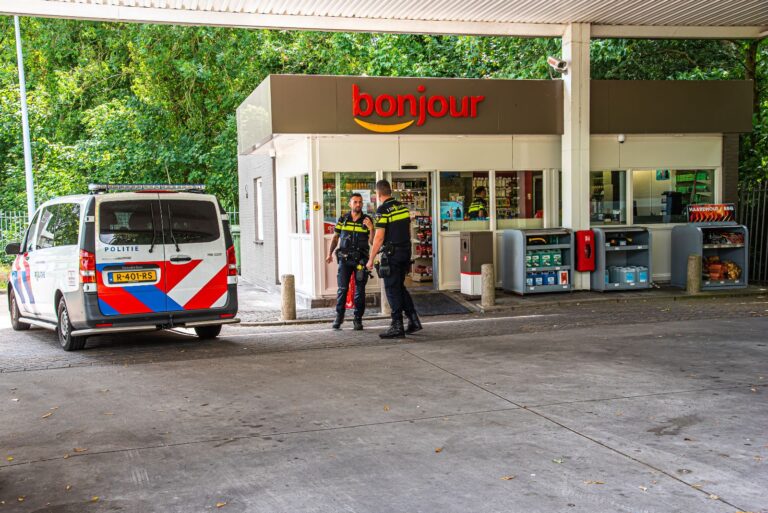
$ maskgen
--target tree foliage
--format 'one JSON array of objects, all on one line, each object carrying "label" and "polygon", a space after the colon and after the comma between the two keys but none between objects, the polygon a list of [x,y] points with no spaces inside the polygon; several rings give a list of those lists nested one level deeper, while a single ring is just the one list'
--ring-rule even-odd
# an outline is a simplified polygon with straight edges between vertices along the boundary
[{"label": "tree foliage", "polygon": [[[22,19],[36,192],[39,202],[56,195],[83,192],[88,182],[144,182],[205,183],[230,209],[237,206],[237,166],[235,109],[269,73],[541,79],[551,78],[545,57],[560,54],[560,39],[299,32],[108,23],[26,18]],[[757,45],[754,69],[748,69],[749,43],[722,41],[663,41],[601,40],[592,44],[592,77],[600,79],[722,79],[759,78],[760,87],[753,134],[743,138],[741,166],[744,179],[756,181],[766,178],[768,97],[765,87],[768,65],[766,44]],[[0,18],[0,210],[25,209],[23,158],[13,18]]]}]

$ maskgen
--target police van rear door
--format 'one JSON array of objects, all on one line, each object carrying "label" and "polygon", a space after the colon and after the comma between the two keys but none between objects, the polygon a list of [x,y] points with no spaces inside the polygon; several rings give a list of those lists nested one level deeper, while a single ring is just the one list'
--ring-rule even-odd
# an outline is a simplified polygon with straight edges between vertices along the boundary
[{"label": "police van rear door", "polygon": [[161,206],[165,244],[166,264],[166,283],[168,311],[174,312],[224,307],[228,298],[228,266],[225,236],[218,204],[214,196],[190,193],[161,194]]},{"label": "police van rear door", "polygon": [[97,296],[101,314],[108,315],[148,314],[168,311],[165,285],[166,259],[162,228],[161,207],[158,193],[116,193],[97,196],[96,210],[96,243],[95,248]]}]

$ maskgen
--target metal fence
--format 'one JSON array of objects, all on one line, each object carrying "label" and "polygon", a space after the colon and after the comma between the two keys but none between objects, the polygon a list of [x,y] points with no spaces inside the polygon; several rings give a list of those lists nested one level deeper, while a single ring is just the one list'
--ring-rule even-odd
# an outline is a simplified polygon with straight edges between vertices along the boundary
[{"label": "metal fence", "polygon": [[768,213],[768,186],[763,186],[758,188],[746,189],[741,190],[739,194],[738,215],[737,220],[748,227],[749,233],[749,278],[752,283],[768,283],[768,221],[766,217]]}]

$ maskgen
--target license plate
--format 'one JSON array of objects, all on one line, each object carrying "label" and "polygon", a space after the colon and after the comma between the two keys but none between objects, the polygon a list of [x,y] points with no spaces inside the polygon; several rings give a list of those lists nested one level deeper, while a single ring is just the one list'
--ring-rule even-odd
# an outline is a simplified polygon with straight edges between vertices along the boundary
[{"label": "license plate", "polygon": [[154,282],[157,281],[157,270],[138,270],[136,271],[117,271],[109,273],[109,282],[113,284],[134,283]]}]

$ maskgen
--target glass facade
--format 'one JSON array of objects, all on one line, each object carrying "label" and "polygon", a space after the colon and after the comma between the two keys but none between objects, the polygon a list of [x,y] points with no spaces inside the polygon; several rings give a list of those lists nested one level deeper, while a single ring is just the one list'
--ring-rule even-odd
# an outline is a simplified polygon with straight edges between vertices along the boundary
[{"label": "glass facade", "polygon": [[490,209],[489,172],[440,172],[440,231],[478,231],[490,229]]},{"label": "glass facade", "polygon": [[650,170],[632,170],[634,223],[641,224],[676,223],[687,223],[687,207],[692,204],[703,203],[714,203],[714,170],[690,170],[652,169]]},{"label": "glass facade", "polygon": [[626,181],[626,171],[592,171],[590,175],[590,220],[592,225],[626,224],[627,220],[626,203],[627,186]]},{"label": "glass facade", "polygon": [[497,229],[516,229],[539,228],[543,227],[544,206],[543,171],[496,171],[495,176],[495,194]]}]

